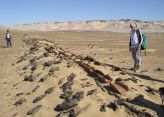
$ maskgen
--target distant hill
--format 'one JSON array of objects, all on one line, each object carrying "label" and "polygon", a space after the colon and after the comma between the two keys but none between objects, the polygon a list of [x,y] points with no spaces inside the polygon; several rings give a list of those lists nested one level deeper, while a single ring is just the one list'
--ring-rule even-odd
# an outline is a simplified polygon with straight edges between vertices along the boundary
[{"label": "distant hill", "polygon": [[120,20],[102,20],[84,21],[66,22],[47,22],[39,23],[25,24],[15,25],[10,27],[10,28],[18,30],[29,31],[55,31],[72,30],[90,31],[104,31],[121,32],[129,32],[130,30],[129,25],[130,23],[135,21],[141,29],[145,32],[164,32],[164,21],[146,21],[134,20],[126,19],[122,19]]}]

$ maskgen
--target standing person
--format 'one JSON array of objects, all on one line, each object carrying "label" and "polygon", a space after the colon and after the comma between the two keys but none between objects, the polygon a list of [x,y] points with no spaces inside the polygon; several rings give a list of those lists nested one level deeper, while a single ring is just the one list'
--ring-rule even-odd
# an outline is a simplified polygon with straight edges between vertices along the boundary
[{"label": "standing person", "polygon": [[142,65],[141,54],[141,45],[143,38],[142,40],[142,35],[140,30],[137,28],[137,24],[135,23],[130,23],[131,32],[130,33],[130,38],[129,47],[129,51],[131,51],[134,62],[134,67],[130,70],[134,70],[132,71],[137,72],[141,66]]},{"label": "standing person", "polygon": [[11,47],[12,46],[11,39],[12,37],[10,31],[9,33],[9,29],[8,31],[7,29],[6,36],[7,47]]}]

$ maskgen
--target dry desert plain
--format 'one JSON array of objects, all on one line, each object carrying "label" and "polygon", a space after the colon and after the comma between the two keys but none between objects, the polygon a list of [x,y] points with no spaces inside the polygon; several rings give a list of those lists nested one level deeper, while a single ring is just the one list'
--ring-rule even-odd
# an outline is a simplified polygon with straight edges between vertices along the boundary
[{"label": "dry desert plain", "polygon": [[[163,117],[164,113],[164,110],[161,106],[161,100],[157,90],[160,87],[164,87],[164,33],[146,33],[148,41],[147,55],[142,54],[143,65],[139,74],[129,70],[133,65],[133,61],[128,48],[129,38],[129,33],[121,33],[101,31],[59,31],[39,32],[11,31],[13,36],[12,43],[13,41],[13,47],[9,48],[6,47],[5,36],[5,30],[1,30],[0,33],[0,117],[47,117],[62,116],[71,114],[80,117],[110,117],[108,116],[116,117],[151,116],[155,116]],[[72,82],[69,93],[72,93],[72,97],[79,98],[77,103],[72,109],[60,109],[56,111],[57,105],[61,106],[63,102],[70,99],[60,98],[66,89],[62,88],[68,81]],[[93,68],[97,70],[101,78],[102,77],[102,73],[110,77],[112,81],[108,79],[106,83],[99,81],[99,76],[92,75]],[[120,92],[113,88],[115,85],[116,80],[126,85],[128,89],[120,89]],[[46,66],[45,62],[58,60],[59,57],[60,59],[52,64]],[[116,102],[121,99],[127,100],[123,104]],[[71,58],[78,56],[82,57],[75,61]],[[36,45],[29,45],[31,38]],[[90,71],[85,67],[85,63],[91,67]],[[33,80],[25,80],[25,78],[29,78],[31,74]],[[59,51],[69,54],[60,55]],[[35,65],[33,66],[28,63],[34,61]],[[45,48],[56,52],[52,52],[46,51]],[[81,60],[83,56],[86,60]],[[95,65],[95,60],[99,62]],[[94,57],[94,60],[89,60]],[[51,46],[57,48],[50,48]],[[118,70],[115,68],[122,68]]]}]

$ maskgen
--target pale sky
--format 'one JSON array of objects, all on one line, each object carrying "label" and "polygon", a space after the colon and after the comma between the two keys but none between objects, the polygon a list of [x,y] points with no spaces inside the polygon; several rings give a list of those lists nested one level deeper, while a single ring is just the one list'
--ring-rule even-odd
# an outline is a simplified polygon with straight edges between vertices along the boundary
[{"label": "pale sky", "polygon": [[0,0],[0,25],[8,25],[21,24],[39,22],[60,22],[75,21],[96,20],[109,20],[130,19],[136,19],[148,21],[164,21],[164,0]]}]

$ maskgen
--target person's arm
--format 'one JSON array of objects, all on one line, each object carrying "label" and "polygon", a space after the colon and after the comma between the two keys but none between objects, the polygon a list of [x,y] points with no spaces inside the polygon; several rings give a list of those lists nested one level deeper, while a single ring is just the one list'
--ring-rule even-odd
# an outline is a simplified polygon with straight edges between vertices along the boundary
[{"label": "person's arm", "polygon": [[143,40],[142,33],[139,29],[138,31],[140,36],[139,45],[140,47],[141,45]]},{"label": "person's arm", "polygon": [[7,32],[5,35],[5,39],[7,39]]},{"label": "person's arm", "polygon": [[12,35],[13,34],[9,33],[10,37],[10,39],[12,39]]},{"label": "person's arm", "polygon": [[136,31],[139,43],[138,41],[138,51],[142,50],[141,49],[142,40],[143,40],[142,38],[142,34],[140,30],[138,28]]},{"label": "person's arm", "polygon": [[131,37],[129,40],[129,51],[131,51]]}]

